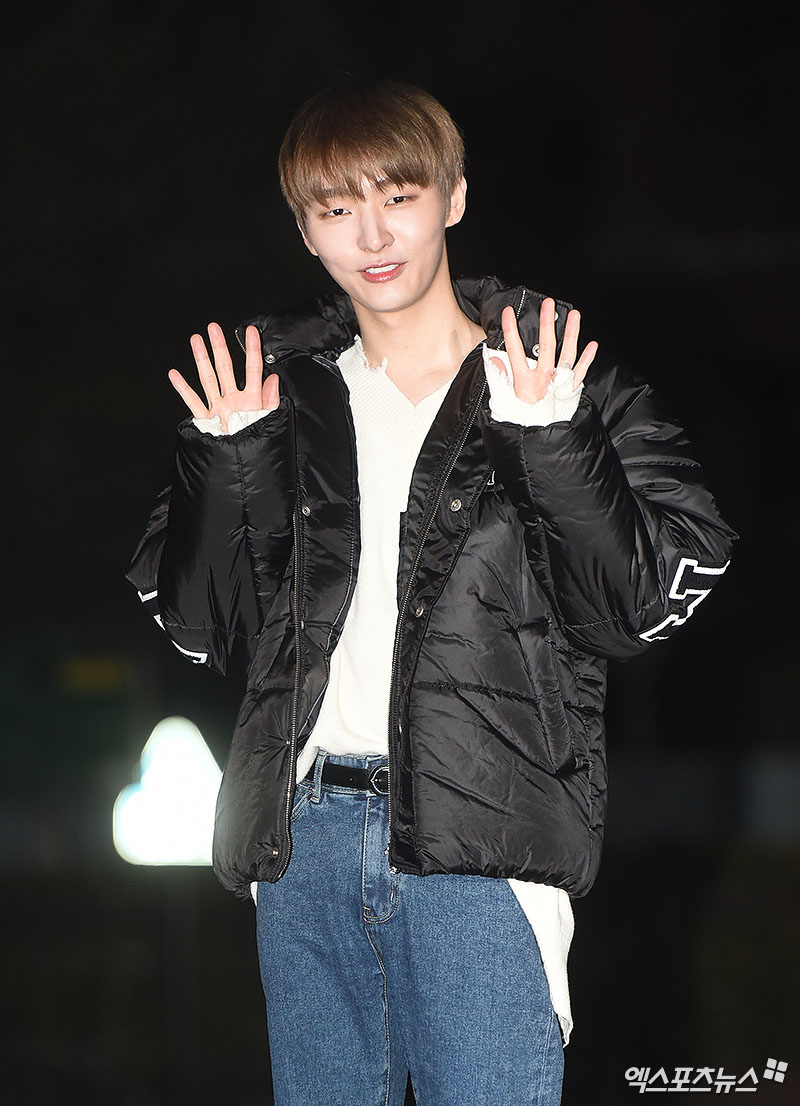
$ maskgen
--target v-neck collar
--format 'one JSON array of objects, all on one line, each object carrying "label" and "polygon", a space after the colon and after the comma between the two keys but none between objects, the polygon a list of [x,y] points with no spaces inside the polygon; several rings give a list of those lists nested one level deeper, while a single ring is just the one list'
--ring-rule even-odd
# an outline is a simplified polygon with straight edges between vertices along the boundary
[{"label": "v-neck collar", "polygon": [[352,346],[345,350],[344,354],[351,355],[358,360],[366,373],[382,377],[398,396],[402,398],[409,407],[416,411],[429,401],[447,391],[458,374],[460,367],[445,381],[437,388],[425,395],[415,403],[388,374],[388,359],[384,357],[380,364],[375,366],[370,365],[364,351],[360,335],[357,334]]}]

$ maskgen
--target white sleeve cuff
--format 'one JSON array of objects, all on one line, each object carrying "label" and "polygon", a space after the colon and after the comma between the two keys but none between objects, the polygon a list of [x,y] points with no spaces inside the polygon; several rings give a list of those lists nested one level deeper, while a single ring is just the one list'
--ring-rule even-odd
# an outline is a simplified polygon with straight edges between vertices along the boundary
[{"label": "white sleeve cuff", "polygon": [[271,412],[270,410],[263,409],[254,411],[240,411],[232,412],[228,419],[228,431],[223,432],[221,419],[219,415],[208,418],[193,418],[193,422],[197,429],[204,433],[210,434],[214,436],[222,436],[224,432],[230,435],[256,422]]},{"label": "white sleeve cuff", "polygon": [[[570,420],[576,410],[583,387],[582,383],[575,389],[573,369],[559,367],[550,382],[545,395],[535,403],[526,402],[516,395],[513,388],[513,373],[507,352],[489,349],[484,342],[483,349],[484,368],[490,394],[490,412],[494,420],[519,424],[525,426],[546,426],[553,422]],[[491,357],[497,358],[507,367],[508,377],[492,364]],[[528,369],[535,368],[537,361],[527,357]]]}]

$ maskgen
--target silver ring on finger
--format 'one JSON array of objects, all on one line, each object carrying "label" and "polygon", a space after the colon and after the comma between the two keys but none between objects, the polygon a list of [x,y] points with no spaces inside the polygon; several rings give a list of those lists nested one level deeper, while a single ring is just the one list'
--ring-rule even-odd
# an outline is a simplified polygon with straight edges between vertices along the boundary
[{"label": "silver ring on finger", "polygon": [[558,366],[558,370],[564,369],[570,371],[574,368],[573,364],[568,361],[562,363]]}]

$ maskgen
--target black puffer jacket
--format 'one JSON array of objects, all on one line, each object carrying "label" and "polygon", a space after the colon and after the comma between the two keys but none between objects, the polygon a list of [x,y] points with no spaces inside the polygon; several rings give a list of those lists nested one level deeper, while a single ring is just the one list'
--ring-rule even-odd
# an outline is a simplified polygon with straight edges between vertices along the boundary
[{"label": "black puffer jacket", "polygon": [[[399,519],[398,613],[388,719],[390,758],[390,862],[404,872],[513,876],[563,887],[575,897],[587,893],[598,871],[605,811],[606,771],[603,719],[607,658],[629,658],[682,624],[727,566],[733,534],[720,518],[684,436],[645,384],[601,353],[590,368],[577,412],[570,421],[528,428],[492,420],[480,349],[467,356],[445,397],[416,462],[406,510]],[[340,294],[317,302],[308,311],[254,320],[261,329],[266,366],[280,375],[281,406],[256,424],[227,437],[205,436],[188,420],[181,424],[174,484],[160,496],[128,576],[174,643],[195,660],[224,672],[231,656],[242,655],[249,678],[217,804],[214,867],[223,885],[245,896],[250,880],[278,880],[291,860],[290,821],[296,756],[313,729],[354,588],[359,560],[359,497],[354,434],[347,389],[334,360],[354,340],[355,322],[349,300]],[[501,310],[513,303],[526,347],[537,342],[540,296],[489,278],[454,285],[463,310],[485,328],[490,346],[502,349]],[[561,327],[569,305],[557,305]]]}]

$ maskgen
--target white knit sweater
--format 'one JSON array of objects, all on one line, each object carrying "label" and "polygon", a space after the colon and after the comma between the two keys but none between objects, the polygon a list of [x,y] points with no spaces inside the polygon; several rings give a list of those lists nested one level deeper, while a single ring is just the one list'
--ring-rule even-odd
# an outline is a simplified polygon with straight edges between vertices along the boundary
[{"label": "white knit sweater", "polygon": [[[348,388],[356,436],[360,499],[361,549],[357,581],[342,633],[330,659],[330,676],[311,738],[298,756],[297,779],[304,778],[320,749],[336,755],[388,754],[388,712],[393,644],[397,615],[396,585],[399,553],[399,514],[406,510],[412,473],[420,450],[453,378],[414,405],[387,376],[387,361],[374,368],[368,366],[359,338],[336,362]],[[567,975],[567,957],[575,925],[568,893],[552,886],[510,879],[509,883],[534,931],[565,1046],[573,1026]],[[573,391],[572,370],[558,369],[544,399],[533,405],[516,398],[511,382],[488,359],[498,357],[511,373],[507,355],[483,346],[484,366],[490,392],[490,409],[493,419],[528,425],[543,425],[573,416],[582,388]],[[265,412],[247,412],[229,420],[229,434],[263,416]],[[221,434],[220,419],[195,419],[196,426],[207,432]]]}]

